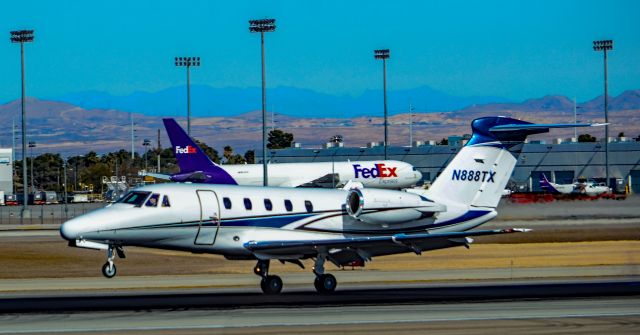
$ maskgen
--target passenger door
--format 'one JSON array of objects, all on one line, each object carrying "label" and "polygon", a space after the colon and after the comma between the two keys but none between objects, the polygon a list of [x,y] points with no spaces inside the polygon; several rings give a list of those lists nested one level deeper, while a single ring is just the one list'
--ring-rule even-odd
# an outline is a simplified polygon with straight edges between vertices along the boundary
[{"label": "passenger door", "polygon": [[198,232],[195,239],[194,244],[201,245],[213,245],[216,237],[220,222],[219,211],[219,205],[217,196],[214,191],[202,190],[198,190],[197,193],[200,205],[200,219]]}]

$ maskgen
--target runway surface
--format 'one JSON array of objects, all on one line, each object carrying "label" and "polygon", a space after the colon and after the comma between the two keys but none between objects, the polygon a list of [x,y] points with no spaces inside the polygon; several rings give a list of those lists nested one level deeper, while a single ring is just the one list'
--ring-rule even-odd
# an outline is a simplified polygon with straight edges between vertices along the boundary
[{"label": "runway surface", "polygon": [[163,334],[204,334],[223,329],[230,334],[324,333],[331,332],[362,334],[378,331],[405,334],[423,333],[428,330],[454,334],[465,333],[496,333],[496,326],[503,330],[517,330],[520,334],[537,331],[560,330],[564,333],[587,334],[613,330],[616,334],[637,333],[640,329],[640,281],[616,281],[612,282],[577,282],[565,284],[532,283],[514,284],[421,285],[389,287],[365,287],[340,291],[330,295],[320,295],[308,290],[272,296],[226,289],[184,293],[148,293],[50,296],[45,298],[21,298],[1,299],[0,305],[4,314],[0,315],[0,334],[21,333],[77,333],[98,332],[102,334],[156,333]]},{"label": "runway surface", "polygon": [[165,291],[73,292],[15,296],[6,295],[0,296],[0,313],[27,312],[129,310],[179,308],[240,308],[264,306],[302,306],[339,305],[343,306],[365,304],[443,302],[506,299],[532,299],[574,297],[595,297],[628,296],[640,295],[640,280],[619,280],[605,281],[585,280],[570,282],[546,282],[536,281],[451,284],[357,285],[340,289],[332,294],[319,294],[308,288],[293,289],[278,295],[266,295],[256,291],[248,291],[244,288],[197,289],[178,291]]}]

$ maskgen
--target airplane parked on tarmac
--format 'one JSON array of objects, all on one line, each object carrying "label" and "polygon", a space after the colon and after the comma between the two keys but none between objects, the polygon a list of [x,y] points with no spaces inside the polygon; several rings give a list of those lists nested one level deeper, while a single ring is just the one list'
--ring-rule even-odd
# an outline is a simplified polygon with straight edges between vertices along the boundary
[{"label": "airplane parked on tarmac", "polygon": [[[278,163],[268,164],[268,176],[269,186],[298,187],[326,187],[333,188],[344,185],[349,181],[360,182],[366,187],[376,188],[395,189],[407,188],[415,185],[422,179],[422,174],[410,164],[394,160],[383,160],[379,161],[321,162],[299,163]],[[263,164],[219,165],[210,160],[197,145],[177,123],[173,118],[163,119],[180,169],[179,173],[172,175],[149,173],[144,174],[157,178],[179,182],[184,182],[263,186]]]},{"label": "airplane parked on tarmac", "polygon": [[527,229],[470,230],[492,219],[497,215],[496,208],[517,161],[517,156],[527,135],[548,132],[550,128],[578,127],[591,126],[586,124],[534,124],[506,117],[484,117],[472,121],[473,136],[448,165],[428,190],[416,189],[401,191],[362,188],[351,182],[342,189],[291,188],[181,183],[158,184],[142,187],[131,191],[115,203],[65,222],[60,229],[61,236],[73,247],[107,250],[107,260],[102,269],[104,276],[110,278],[116,275],[115,254],[124,259],[124,247],[131,246],[219,254],[230,260],[257,260],[253,273],[261,277],[261,287],[264,293],[278,294],[284,286],[280,277],[269,272],[270,261],[290,262],[304,268],[301,260],[313,259],[314,287],[320,292],[333,292],[338,282],[334,276],[325,272],[326,261],[339,267],[355,262],[365,262],[379,256],[410,252],[420,254],[425,251],[472,244],[474,236],[523,232]]},{"label": "airplane parked on tarmac", "polygon": [[545,174],[542,174],[542,178],[540,181],[541,188],[551,193],[562,194],[587,195],[588,196],[597,196],[604,193],[611,193],[611,188],[607,187],[603,182],[599,184],[592,180],[589,180],[585,178],[580,178],[575,182],[571,184],[557,184],[549,181]]}]

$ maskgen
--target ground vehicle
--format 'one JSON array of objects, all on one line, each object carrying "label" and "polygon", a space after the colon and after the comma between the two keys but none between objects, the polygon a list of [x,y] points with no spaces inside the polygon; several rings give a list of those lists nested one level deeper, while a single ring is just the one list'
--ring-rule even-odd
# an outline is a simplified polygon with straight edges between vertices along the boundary
[{"label": "ground vehicle", "polygon": [[43,192],[45,195],[45,203],[48,204],[57,204],[58,202],[58,200],[57,193],[53,191],[45,191]]},{"label": "ground vehicle", "polygon": [[69,203],[70,202],[75,203],[85,202],[89,202],[89,194],[87,193],[75,192],[71,195]]},{"label": "ground vehicle", "polygon": [[29,194],[28,204],[36,205],[40,205],[45,204],[46,198],[45,192],[41,191],[36,191],[36,192]]},{"label": "ground vehicle", "polygon": [[11,194],[9,195],[5,195],[4,197],[5,201],[5,205],[12,206],[14,206],[22,204],[22,194]]}]

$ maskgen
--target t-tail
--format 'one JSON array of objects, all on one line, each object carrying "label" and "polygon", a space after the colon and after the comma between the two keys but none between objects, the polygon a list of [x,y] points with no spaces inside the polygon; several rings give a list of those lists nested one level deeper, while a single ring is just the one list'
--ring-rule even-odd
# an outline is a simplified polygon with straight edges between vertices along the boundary
[{"label": "t-tail", "polygon": [[237,183],[223,168],[213,162],[179,125],[173,118],[165,118],[163,121],[173,149],[173,151],[180,169],[180,173],[172,176],[172,181],[183,181],[200,182],[220,184],[229,184],[236,185]]},{"label": "t-tail", "polygon": [[428,198],[447,204],[457,204],[466,206],[495,208],[498,204],[504,189],[512,174],[526,137],[533,134],[546,133],[552,128],[563,128],[597,126],[603,124],[535,124],[507,117],[484,117],[473,120],[471,125],[473,134],[470,140],[453,159],[425,193]]}]

